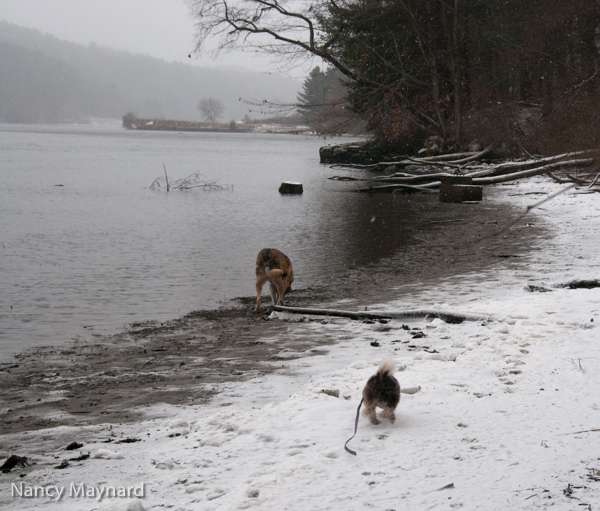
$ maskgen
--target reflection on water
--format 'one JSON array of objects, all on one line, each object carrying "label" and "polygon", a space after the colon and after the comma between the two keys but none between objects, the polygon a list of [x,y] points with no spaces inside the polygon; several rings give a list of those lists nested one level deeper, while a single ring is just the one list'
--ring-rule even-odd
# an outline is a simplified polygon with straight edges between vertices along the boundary
[{"label": "reflection on water", "polygon": [[[5,355],[20,348],[63,341],[78,335],[110,331],[132,321],[175,317],[195,309],[213,307],[226,298],[254,295],[254,263],[257,252],[264,247],[278,247],[293,260],[297,287],[315,285],[324,274],[331,275],[346,268],[363,265],[393,253],[407,241],[407,223],[418,208],[404,196],[371,196],[347,192],[357,185],[326,180],[334,172],[317,162],[321,139],[288,135],[135,132],[107,126],[24,126],[0,125],[2,199],[0,203],[1,237],[0,349]],[[163,162],[173,180],[199,171],[209,179],[233,185],[233,192],[173,191],[169,193],[148,190],[149,184],[163,173]],[[283,180],[301,181],[305,187],[303,196],[281,196],[277,190]]]}]

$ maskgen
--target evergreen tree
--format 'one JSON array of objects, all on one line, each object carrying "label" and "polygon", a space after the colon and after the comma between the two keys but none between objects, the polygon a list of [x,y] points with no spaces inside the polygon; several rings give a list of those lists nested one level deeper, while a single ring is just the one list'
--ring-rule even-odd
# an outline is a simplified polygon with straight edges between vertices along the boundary
[{"label": "evergreen tree", "polygon": [[353,116],[349,112],[346,98],[347,88],[343,81],[344,75],[334,68],[330,68],[324,71],[317,67],[313,68],[304,82],[302,91],[298,95],[298,110],[307,125],[319,134],[327,134],[351,131],[354,123],[350,122]]}]

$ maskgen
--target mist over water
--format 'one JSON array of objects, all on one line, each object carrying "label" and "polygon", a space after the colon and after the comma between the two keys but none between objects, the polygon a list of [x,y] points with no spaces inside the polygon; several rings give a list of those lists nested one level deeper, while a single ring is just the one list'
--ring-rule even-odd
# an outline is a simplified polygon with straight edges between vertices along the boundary
[{"label": "mist over water", "polygon": [[[324,142],[316,137],[284,135],[148,132],[127,131],[115,126],[40,126],[0,125],[1,178],[2,182],[0,256],[0,352],[4,357],[24,348],[110,333],[133,321],[174,318],[194,310],[215,307],[230,297],[255,295],[254,265],[257,252],[264,247],[279,248],[293,260],[297,289],[317,284],[323,275],[334,275],[351,267],[365,265],[396,252],[408,238],[400,220],[407,215],[405,198],[349,193],[357,184],[326,180],[334,171],[319,163],[318,149]],[[148,188],[154,179],[163,175],[163,162],[172,181],[197,172],[224,185],[233,185],[233,191],[153,191]],[[303,196],[281,196],[277,189],[283,180],[301,181],[305,187]]]}]

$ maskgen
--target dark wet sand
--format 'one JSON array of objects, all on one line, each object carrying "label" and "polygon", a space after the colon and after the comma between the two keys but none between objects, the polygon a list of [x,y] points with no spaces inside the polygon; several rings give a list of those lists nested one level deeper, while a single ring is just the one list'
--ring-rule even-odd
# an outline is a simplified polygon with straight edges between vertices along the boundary
[{"label": "dark wet sand", "polygon": [[[162,402],[173,404],[197,404],[212,399],[215,383],[245,380],[280,369],[285,364],[278,355],[284,348],[316,355],[323,352],[318,347],[327,342],[310,337],[290,340],[285,322],[267,320],[272,308],[264,307],[258,314],[253,311],[255,297],[242,297],[217,310],[198,311],[164,323],[151,322],[134,324],[123,331],[89,343],[75,342],[67,346],[38,348],[18,355],[14,363],[0,365],[0,421],[3,433],[14,433],[63,425],[75,426],[108,422],[119,423],[140,420],[144,406]],[[519,225],[499,236],[491,236],[521,212],[504,201],[499,204],[440,204],[437,195],[412,196],[422,213],[413,220],[413,243],[394,256],[372,265],[325,278],[315,286],[302,288],[288,295],[286,305],[310,307],[329,307],[339,298],[354,298],[353,302],[343,307],[355,310],[359,307],[388,300],[394,287],[413,282],[434,283],[440,278],[520,261],[532,248],[532,240],[550,233],[538,222],[526,230]],[[486,188],[486,193],[501,197],[509,191],[509,187]],[[533,213],[520,223],[532,222]],[[297,284],[303,276],[296,275]],[[261,342],[267,336],[271,342]]]}]

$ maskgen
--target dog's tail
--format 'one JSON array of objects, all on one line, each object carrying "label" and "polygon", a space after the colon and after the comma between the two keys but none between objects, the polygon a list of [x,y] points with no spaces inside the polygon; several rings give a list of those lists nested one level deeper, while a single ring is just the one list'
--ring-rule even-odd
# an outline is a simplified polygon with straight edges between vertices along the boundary
[{"label": "dog's tail", "polygon": [[[288,276],[288,273],[281,269],[270,269],[266,267],[265,268],[265,273],[267,277],[271,280],[283,279]],[[292,284],[288,284],[286,289],[284,293],[285,294],[292,290],[291,285]]]},{"label": "dog's tail", "polygon": [[395,371],[396,366],[396,362],[393,360],[384,360],[380,363],[378,371],[378,375],[380,379],[387,375],[393,375]]},{"label": "dog's tail", "polygon": [[274,279],[279,278],[283,278],[287,276],[286,272],[280,269],[270,269],[267,267],[265,267],[265,274],[266,274],[268,278]]}]

